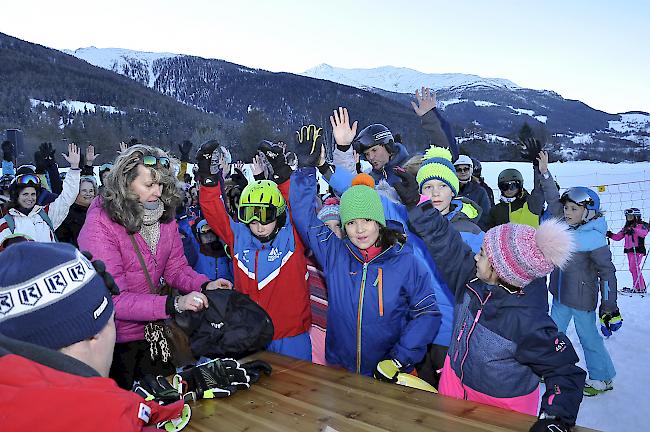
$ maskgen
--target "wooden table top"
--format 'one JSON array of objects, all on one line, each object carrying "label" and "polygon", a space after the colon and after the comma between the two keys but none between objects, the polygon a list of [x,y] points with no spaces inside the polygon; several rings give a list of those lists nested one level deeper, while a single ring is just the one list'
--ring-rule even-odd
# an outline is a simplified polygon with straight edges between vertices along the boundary
[{"label": "wooden table top", "polygon": [[[229,398],[192,401],[192,418],[186,430],[195,432],[230,431],[321,431],[325,432],[370,431],[399,431],[420,432],[457,431],[461,432],[490,431],[506,432],[513,431],[528,431],[534,421],[534,417],[477,403],[449,398],[427,392],[379,381],[350,373],[340,369],[330,368],[263,351],[251,357],[267,361],[273,366],[272,376],[264,376],[248,390],[239,391]],[[576,427],[575,432],[588,432],[592,429]]]}]

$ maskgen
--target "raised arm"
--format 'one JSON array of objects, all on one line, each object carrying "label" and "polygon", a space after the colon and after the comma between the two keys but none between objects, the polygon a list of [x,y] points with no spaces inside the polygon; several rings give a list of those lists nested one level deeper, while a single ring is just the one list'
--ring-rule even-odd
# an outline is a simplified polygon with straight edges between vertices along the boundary
[{"label": "raised arm", "polygon": [[421,117],[422,127],[427,133],[429,138],[430,144],[434,144],[439,147],[448,148],[452,154],[452,162],[458,158],[458,147],[450,125],[444,118],[436,107],[437,101],[436,92],[422,86],[421,90],[416,90],[415,95],[416,101],[411,102],[413,108],[416,114]]},{"label": "raised arm", "polygon": [[548,153],[544,151],[540,151],[538,160],[540,174],[538,178],[540,187],[545,201],[548,205],[548,209],[554,217],[561,218],[563,217],[563,206],[560,200],[560,195],[557,186],[553,177],[548,169]]},{"label": "raised arm", "polygon": [[60,194],[47,208],[47,212],[56,230],[64,221],[68,214],[70,206],[74,203],[79,192],[80,174],[79,166],[80,158],[80,152],[78,147],[74,144],[68,144],[68,154],[63,156],[70,164],[70,169],[63,183],[63,187]]}]

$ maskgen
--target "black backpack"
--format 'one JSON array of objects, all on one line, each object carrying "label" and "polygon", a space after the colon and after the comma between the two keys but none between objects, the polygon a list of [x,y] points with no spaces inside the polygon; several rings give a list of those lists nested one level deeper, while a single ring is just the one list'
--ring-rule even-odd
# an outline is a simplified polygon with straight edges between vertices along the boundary
[{"label": "black backpack", "polygon": [[197,358],[203,356],[211,358],[218,358],[231,357],[237,359],[264,349],[272,340],[274,332],[274,326],[267,312],[246,295],[233,290],[219,289],[204,292],[209,301],[209,307],[197,313],[183,313],[176,316],[175,321],[188,335],[192,352]]}]

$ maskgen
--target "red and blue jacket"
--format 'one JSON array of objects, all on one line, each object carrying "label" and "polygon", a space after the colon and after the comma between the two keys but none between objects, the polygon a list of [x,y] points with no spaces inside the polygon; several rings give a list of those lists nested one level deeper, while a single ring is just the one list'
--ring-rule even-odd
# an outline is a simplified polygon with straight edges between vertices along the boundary
[{"label": "red and blue jacket", "polygon": [[586,373],[576,365],[578,358],[569,339],[560,331],[547,313],[547,292],[544,278],[536,279],[521,290],[514,291],[502,285],[491,285],[476,278],[475,255],[453,227],[430,203],[426,202],[409,210],[409,220],[415,232],[423,238],[433,258],[455,296],[454,327],[452,338],[443,370],[439,389],[441,394],[462,399],[467,399],[533,415],[537,414],[539,403],[539,377],[544,377],[546,388],[541,401],[541,411],[559,418],[571,425],[575,423],[582,396]]},{"label": "red and blue jacket", "polygon": [[[247,295],[267,312],[273,321],[275,331],[273,338],[275,340],[297,335],[307,332],[311,325],[311,317],[309,291],[307,283],[307,271],[304,246],[294,228],[291,217],[287,217],[284,225],[273,240],[267,243],[263,243],[253,235],[246,224],[233,221],[227,213],[222,197],[221,187],[201,187],[199,197],[202,211],[207,222],[220,239],[226,243],[232,253],[234,276],[234,289]],[[289,180],[277,186],[287,200],[289,185]]]},{"label": "red and blue jacket", "polygon": [[378,362],[385,359],[396,359],[407,369],[422,359],[428,344],[432,342],[440,325],[440,314],[437,308],[432,280],[428,270],[414,255],[412,246],[396,244],[383,251],[373,259],[366,261],[362,252],[348,240],[340,240],[318,219],[314,206],[317,185],[315,168],[303,168],[293,173],[291,180],[290,200],[294,222],[298,231],[322,267],[326,279],[328,292],[328,309],[326,351],[326,358],[329,364],[340,365],[351,371],[371,376]]}]

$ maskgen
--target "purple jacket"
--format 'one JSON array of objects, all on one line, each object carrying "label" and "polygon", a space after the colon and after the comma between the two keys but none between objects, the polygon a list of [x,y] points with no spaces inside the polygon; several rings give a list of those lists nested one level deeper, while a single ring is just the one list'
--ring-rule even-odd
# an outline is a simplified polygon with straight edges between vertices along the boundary
[{"label": "purple jacket", "polygon": [[[101,197],[93,201],[88,211],[85,223],[80,233],[78,240],[80,250],[86,250],[92,253],[94,259],[101,260],[105,263],[107,270],[113,277],[121,292],[118,296],[114,296],[115,318],[117,333],[117,342],[126,342],[144,339],[144,327],[147,322],[168,318],[165,307],[167,297],[151,293],[144,273],[125,227],[113,221],[102,207]],[[135,237],[154,285],[162,276],[169,285],[183,293],[201,290],[201,285],[208,281],[207,277],[196,272],[189,266],[185,257],[177,224],[174,220],[160,226],[160,237],[155,256],[150,251],[143,237],[138,232]]]}]

